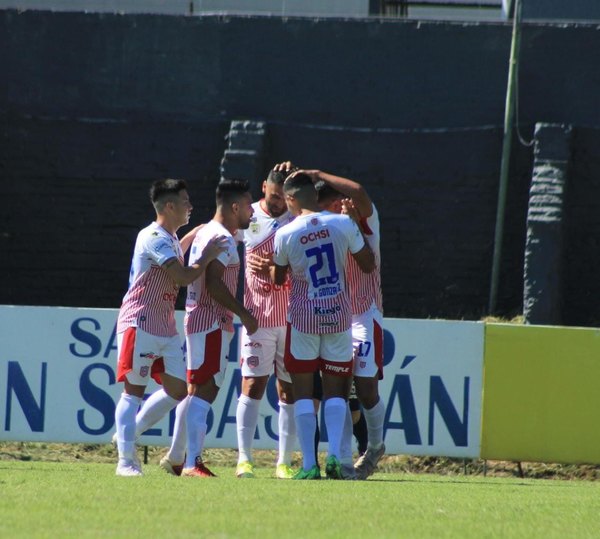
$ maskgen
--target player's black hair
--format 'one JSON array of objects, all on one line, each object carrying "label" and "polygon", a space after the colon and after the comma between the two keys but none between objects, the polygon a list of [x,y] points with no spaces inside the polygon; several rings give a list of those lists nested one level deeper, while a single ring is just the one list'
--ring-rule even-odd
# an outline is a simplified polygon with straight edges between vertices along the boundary
[{"label": "player's black hair", "polygon": [[153,205],[157,211],[162,211],[164,204],[174,198],[178,197],[180,191],[187,190],[187,184],[185,180],[181,179],[169,179],[164,179],[156,180],[151,186],[149,194]]},{"label": "player's black hair", "polygon": [[216,188],[216,200],[217,206],[238,202],[245,194],[249,192],[250,188],[249,181],[240,179],[221,178],[221,179]]},{"label": "player's black hair", "polygon": [[344,198],[343,194],[322,180],[321,180],[315,183],[315,188],[317,192],[317,196],[319,204],[326,203],[333,201],[340,198]]},{"label": "player's black hair", "polygon": [[268,175],[266,181],[269,183],[274,183],[278,185],[283,185],[287,177],[293,172],[299,168],[295,167],[290,170],[286,171],[281,171],[271,170]]}]

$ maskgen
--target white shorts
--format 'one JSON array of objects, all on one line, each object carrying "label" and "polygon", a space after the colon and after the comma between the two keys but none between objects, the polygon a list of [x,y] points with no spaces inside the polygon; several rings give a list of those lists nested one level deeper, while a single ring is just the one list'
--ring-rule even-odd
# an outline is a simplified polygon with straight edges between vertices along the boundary
[{"label": "white shorts", "polygon": [[342,376],[352,376],[352,336],[350,328],[344,332],[319,335],[300,332],[288,323],[287,325],[286,346],[284,361],[289,373],[303,373],[314,372],[319,369],[324,373]]},{"label": "white shorts", "polygon": [[284,365],[284,359],[286,330],[285,326],[281,327],[259,328],[253,335],[248,335],[245,327],[242,328],[241,349],[241,354],[240,363],[242,376],[247,377],[252,377],[269,376],[275,372],[278,379],[291,384],[291,378]]},{"label": "white shorts", "polygon": [[199,385],[206,383],[210,378],[214,378],[215,383],[219,388],[222,385],[227,367],[230,344],[233,337],[233,332],[223,331],[215,324],[211,329],[203,332],[194,333],[186,336],[187,356],[187,383]]},{"label": "white shorts", "polygon": [[136,327],[130,327],[117,335],[118,358],[117,373],[117,380],[122,383],[126,379],[130,384],[144,386],[148,384],[150,376],[158,383],[162,383],[160,375],[164,373],[184,381],[186,380],[185,365],[185,359],[179,334],[172,337],[164,337],[152,335]]},{"label": "white shorts", "polygon": [[352,333],[354,352],[354,375],[360,377],[371,377],[378,375],[379,380],[383,378],[383,315],[374,304],[368,311],[359,315],[353,315],[352,320]]}]

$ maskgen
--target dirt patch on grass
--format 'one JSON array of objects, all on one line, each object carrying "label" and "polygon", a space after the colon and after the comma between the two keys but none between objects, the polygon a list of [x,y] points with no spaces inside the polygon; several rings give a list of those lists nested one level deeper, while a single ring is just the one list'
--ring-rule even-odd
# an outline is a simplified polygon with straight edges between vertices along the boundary
[{"label": "dirt patch on grass", "polygon": [[[557,464],[472,460],[438,457],[418,457],[402,455],[391,455],[383,458],[379,466],[380,471],[398,473],[454,475],[474,475],[504,477],[517,477],[571,480],[575,479],[596,481],[600,479],[600,466],[592,465]],[[112,444],[73,444],[16,442],[0,442],[0,460],[40,461],[59,462],[81,462],[116,463],[117,457],[116,450]],[[204,458],[206,462],[216,466],[235,467],[237,460],[237,451],[233,449],[205,449]],[[157,464],[166,451],[165,447],[153,446],[139,448],[139,455],[142,460],[146,454],[148,464]],[[256,464],[262,467],[275,466],[277,455],[275,451],[256,450],[254,454]],[[294,460],[296,464],[300,462],[300,455],[296,454]],[[321,453],[321,462],[325,460],[325,455]]]}]

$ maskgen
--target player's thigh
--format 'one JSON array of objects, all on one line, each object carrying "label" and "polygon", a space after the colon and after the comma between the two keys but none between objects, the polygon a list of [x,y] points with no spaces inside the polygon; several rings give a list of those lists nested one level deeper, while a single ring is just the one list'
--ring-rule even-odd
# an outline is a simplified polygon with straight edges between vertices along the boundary
[{"label": "player's thigh", "polygon": [[218,388],[222,385],[227,367],[229,348],[233,336],[233,332],[223,331],[218,327],[214,327],[207,331],[195,333],[186,336],[187,354],[187,380],[190,384],[201,385],[206,383],[212,378]]},{"label": "player's thigh", "polygon": [[162,342],[161,353],[163,360],[164,368],[163,372],[174,378],[181,380],[185,383],[186,379],[186,359],[183,352],[181,340],[179,335],[168,337],[161,338]]},{"label": "player's thigh", "polygon": [[[274,361],[274,368],[277,379],[287,385],[291,384],[291,377],[285,365],[284,356],[285,358],[286,336],[286,328],[284,327],[271,328],[276,339]],[[283,386],[284,391],[288,392],[285,385]]]},{"label": "player's thigh", "polygon": [[380,312],[374,308],[364,313],[353,317],[352,331],[355,363],[354,364],[354,375],[360,377],[365,377],[369,378],[377,375],[382,379],[383,359],[383,318]]},{"label": "player's thigh", "polygon": [[[316,335],[304,333],[297,330],[288,323],[286,333],[286,341],[284,359],[285,368],[291,375],[298,374],[312,373],[319,369],[319,349],[320,337]],[[292,375],[294,387],[297,385]]]},{"label": "player's thigh", "polygon": [[135,327],[130,327],[124,332],[117,335],[118,362],[117,369],[117,380],[121,382],[127,381],[130,384],[136,386],[145,386],[149,383],[152,366],[155,361],[161,358],[160,343],[157,337],[147,333]]},{"label": "player's thigh", "polygon": [[241,348],[241,356],[240,360],[242,377],[255,377],[270,376],[274,371],[274,361],[277,345],[277,340],[276,335],[272,328],[259,328],[253,335],[248,335],[244,327],[242,331]]}]

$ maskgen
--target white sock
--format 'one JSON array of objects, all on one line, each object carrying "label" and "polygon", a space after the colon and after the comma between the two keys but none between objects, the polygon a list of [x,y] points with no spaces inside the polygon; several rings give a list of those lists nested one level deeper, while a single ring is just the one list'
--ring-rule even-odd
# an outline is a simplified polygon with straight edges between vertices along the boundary
[{"label": "white sock", "polygon": [[338,397],[334,397],[326,400],[324,404],[324,415],[328,436],[328,455],[340,458],[340,448],[346,413],[348,407],[347,402],[342,398]]},{"label": "white sock", "polygon": [[204,440],[207,428],[207,417],[211,407],[210,403],[193,395],[190,399],[187,416],[187,428],[188,448],[185,468],[194,468],[196,456],[201,458]]},{"label": "white sock", "polygon": [[119,457],[119,463],[124,464],[129,463],[133,460],[135,452],[135,417],[142,399],[126,393],[122,393],[115,409],[115,418],[117,437],[117,442]]},{"label": "white sock", "polygon": [[155,392],[146,400],[136,417],[136,438],[154,425],[173,409],[180,402],[171,397],[161,388]]},{"label": "white sock", "polygon": [[278,431],[279,433],[279,454],[277,464],[285,464],[290,466],[296,433],[296,424],[294,416],[294,404],[290,404],[279,401]]},{"label": "white sock", "polygon": [[303,457],[303,468],[307,471],[316,465],[314,450],[314,441],[316,429],[316,416],[312,399],[299,399],[294,406],[294,412],[297,434]]},{"label": "white sock", "polygon": [[346,412],[340,447],[340,462],[346,464],[352,464],[353,460],[352,444],[353,430],[352,414],[348,404],[346,406]]},{"label": "white sock", "polygon": [[236,423],[238,446],[238,464],[244,461],[252,461],[252,445],[258,421],[260,400],[253,399],[248,396],[241,394],[238,400],[236,412]]},{"label": "white sock", "polygon": [[368,434],[368,446],[378,450],[382,443],[383,445],[383,432],[385,413],[385,406],[380,398],[375,406],[370,409],[363,408],[363,410],[367,426]]},{"label": "white sock", "polygon": [[187,443],[187,416],[190,399],[190,397],[186,397],[176,407],[174,427],[172,441],[167,456],[172,463],[177,464],[184,463]]}]

